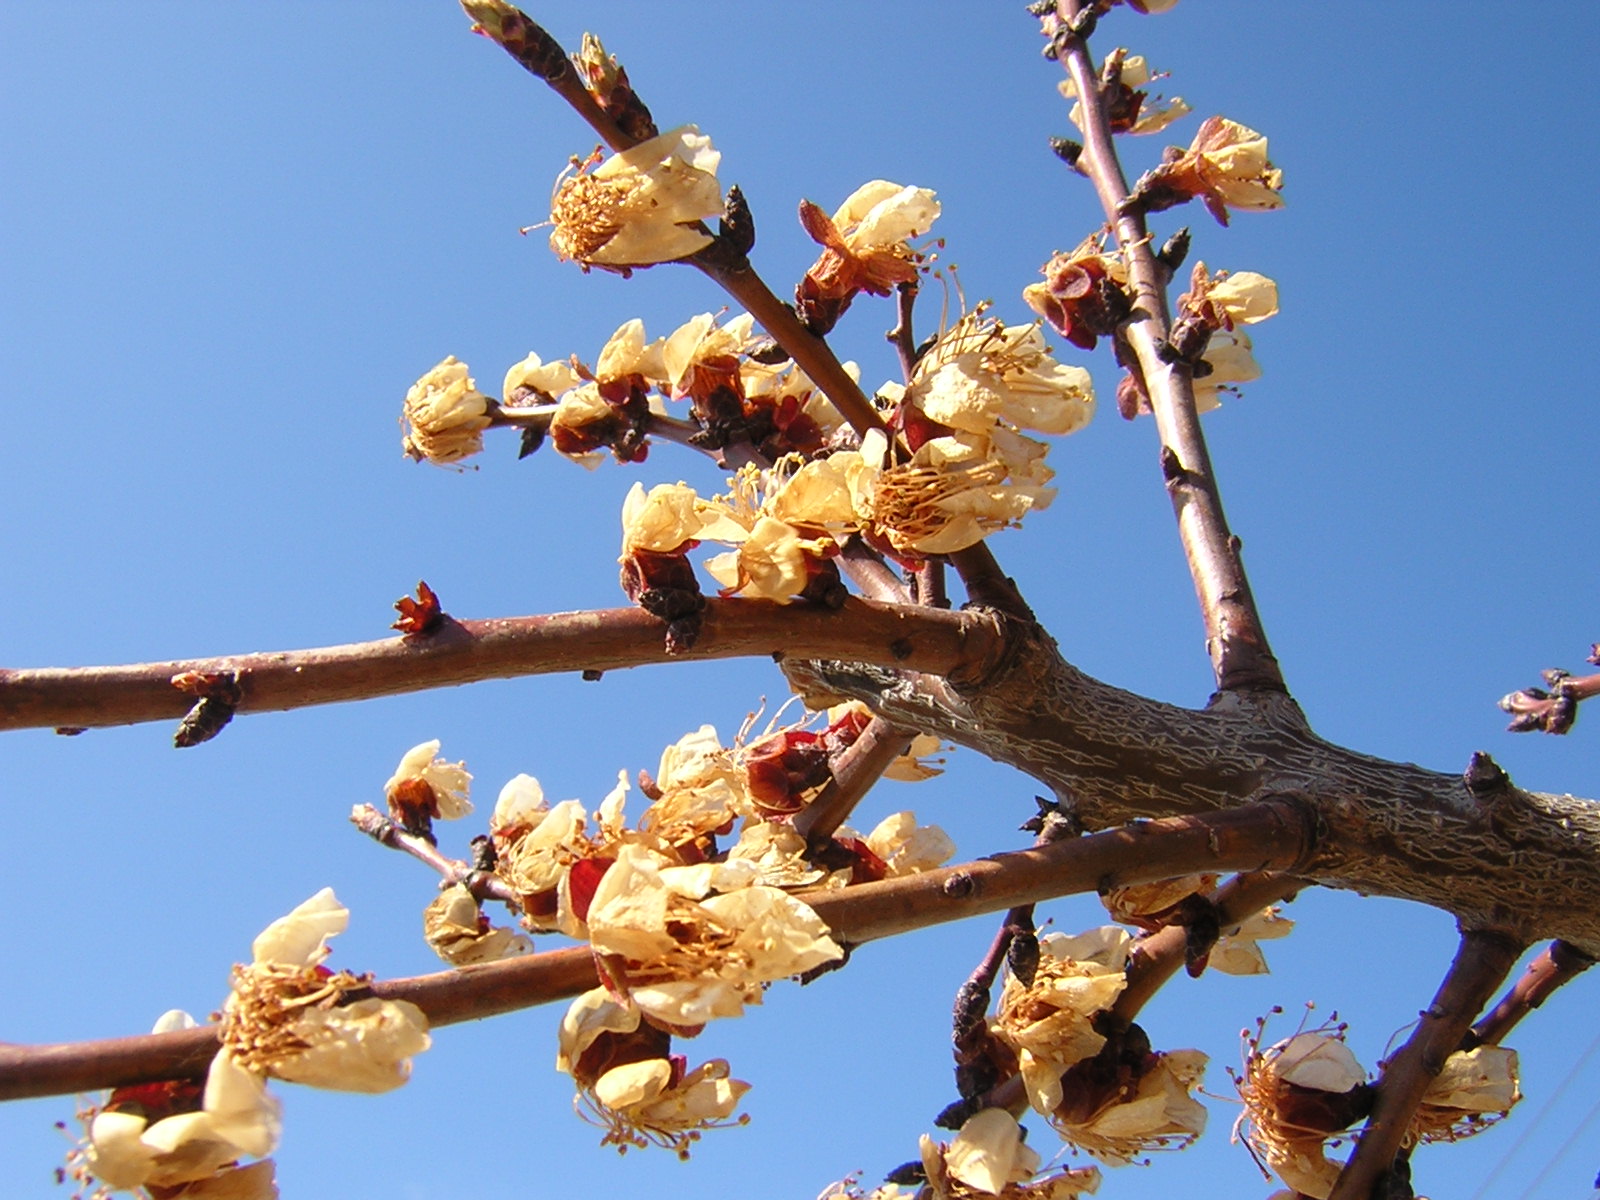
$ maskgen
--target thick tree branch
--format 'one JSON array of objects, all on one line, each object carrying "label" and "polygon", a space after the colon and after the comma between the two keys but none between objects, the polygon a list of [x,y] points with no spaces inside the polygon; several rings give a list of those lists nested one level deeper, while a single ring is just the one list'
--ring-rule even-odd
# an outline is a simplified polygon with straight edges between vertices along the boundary
[{"label": "thick tree branch", "polygon": [[[1201,871],[1268,869],[1292,870],[1311,853],[1313,830],[1303,811],[1291,803],[1268,802],[1209,817],[1149,822],[1048,846],[1002,854],[952,867],[845,889],[815,891],[804,896],[840,941],[855,944],[1063,895]],[[199,1074],[216,1048],[215,1026],[173,1033],[48,1046],[0,1045],[0,1100],[66,1093]],[[370,994],[417,1003],[434,1027],[483,1018],[570,997],[597,985],[592,958],[587,948],[570,948],[428,975],[373,983]]]},{"label": "thick tree branch", "polygon": [[979,676],[1001,651],[1003,638],[995,618],[978,612],[959,613],[851,599],[837,612],[803,604],[781,605],[760,600],[709,599],[699,639],[690,651],[668,654],[660,620],[638,609],[616,609],[485,620],[445,620],[435,634],[297,651],[273,652],[108,667],[0,669],[0,730],[49,726],[67,731],[181,717],[194,698],[171,683],[180,673],[235,673],[243,694],[238,713],[274,711],[412,692],[491,679],[566,672],[615,670],[654,663],[768,655],[833,655],[934,674]]},{"label": "thick tree branch", "polygon": [[1600,806],[1588,800],[1523,791],[1497,771],[1475,770],[1469,779],[1365,756],[1317,738],[1292,700],[1277,692],[1233,693],[1199,712],[1156,701],[1096,681],[1063,660],[1044,631],[1018,622],[1012,655],[978,688],[928,687],[897,673],[836,662],[785,660],[784,672],[813,705],[856,697],[896,724],[927,731],[1019,768],[1053,789],[1087,829],[1101,829],[1140,817],[1216,811],[1266,795],[1294,794],[1313,806],[1325,831],[1316,860],[1297,874],[1319,883],[1425,903],[1456,915],[1465,927],[1503,928],[1529,941],[1560,937],[1587,954],[1600,954]]},{"label": "thick tree branch", "polygon": [[[1203,616],[1208,649],[1219,689],[1284,688],[1282,677],[1267,640],[1239,554],[1240,543],[1230,532],[1197,413],[1189,366],[1165,362],[1157,351],[1169,334],[1171,321],[1166,294],[1169,273],[1155,260],[1143,214],[1126,206],[1130,192],[1113,143],[1096,72],[1083,38],[1063,32],[1058,39],[1059,58],[1077,87],[1085,145],[1076,165],[1093,183],[1124,255],[1136,300],[1135,317],[1125,329],[1128,344],[1136,354],[1160,438],[1162,469]],[[1078,0],[1064,0],[1069,19],[1088,6]]]},{"label": "thick tree branch", "polygon": [[1523,949],[1523,942],[1494,932],[1470,931],[1464,932],[1458,952],[1430,1007],[1424,1011],[1409,1041],[1388,1060],[1378,1085],[1372,1113],[1328,1200],[1369,1200],[1380,1177],[1387,1172],[1404,1143],[1414,1114],[1427,1088],[1440,1071],[1446,1058],[1458,1049],[1474,1017],[1505,978]]}]

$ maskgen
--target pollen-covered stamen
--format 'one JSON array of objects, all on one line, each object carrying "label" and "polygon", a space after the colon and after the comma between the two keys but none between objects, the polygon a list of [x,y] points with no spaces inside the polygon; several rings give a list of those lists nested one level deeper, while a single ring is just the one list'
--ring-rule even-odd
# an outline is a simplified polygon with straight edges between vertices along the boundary
[{"label": "pollen-covered stamen", "polygon": [[551,236],[551,243],[562,256],[583,262],[590,259],[617,236],[623,225],[622,207],[631,185],[623,179],[603,179],[581,171],[564,178],[552,200],[552,220],[555,226]]},{"label": "pollen-covered stamen", "polygon": [[336,1008],[348,992],[365,988],[371,979],[342,971],[331,974],[325,969],[313,966],[301,967],[275,962],[259,962],[246,966],[235,966],[232,977],[233,994],[221,1016],[220,1041],[241,1067],[258,1074],[267,1074],[282,1060],[310,1049],[312,1044],[304,1035],[304,1026],[296,1028],[309,1008]]},{"label": "pollen-covered stamen", "polygon": [[[872,522],[895,532],[897,541],[911,543],[939,532],[951,521],[951,514],[943,503],[971,489],[996,486],[1004,482],[1008,473],[1004,464],[990,460],[961,470],[947,471],[910,465],[899,465],[886,470],[877,478],[872,510]],[[1000,528],[1006,523],[998,520],[991,528]]]}]

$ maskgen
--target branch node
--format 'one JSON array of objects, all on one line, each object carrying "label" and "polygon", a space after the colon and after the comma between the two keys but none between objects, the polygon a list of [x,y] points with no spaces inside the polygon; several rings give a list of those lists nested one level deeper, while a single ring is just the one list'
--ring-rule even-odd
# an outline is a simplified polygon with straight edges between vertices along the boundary
[{"label": "branch node", "polygon": [[1477,751],[1473,753],[1463,777],[1466,786],[1471,794],[1481,802],[1488,802],[1505,794],[1510,788],[1510,778],[1486,752]]}]

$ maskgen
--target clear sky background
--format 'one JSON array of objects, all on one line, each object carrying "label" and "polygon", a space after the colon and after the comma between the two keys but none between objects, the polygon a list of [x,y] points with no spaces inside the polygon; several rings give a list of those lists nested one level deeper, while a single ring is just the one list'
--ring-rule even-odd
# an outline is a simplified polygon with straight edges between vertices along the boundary
[{"label": "clear sky background", "polygon": [[[715,470],[665,446],[642,468],[587,472],[547,454],[520,463],[505,436],[464,475],[404,461],[396,421],[407,385],[447,353],[469,362],[486,391],[526,352],[591,359],[621,321],[640,315],[653,337],[724,299],[688,268],[589,278],[516,229],[545,219],[550,181],[594,136],[444,1],[231,4],[0,5],[0,280],[3,665],[117,663],[340,643],[385,636],[392,601],[424,577],[461,618],[615,606],[619,502],[634,479],[718,485]],[[1592,74],[1600,39],[1588,3],[1304,4],[1187,0],[1168,16],[1113,15],[1095,45],[1144,52],[1196,110],[1172,142],[1216,111],[1268,133],[1289,205],[1218,228],[1196,205],[1155,219],[1161,234],[1190,222],[1198,258],[1276,277],[1284,310],[1255,337],[1265,376],[1206,422],[1230,514],[1289,683],[1322,735],[1367,752],[1453,772],[1486,749],[1525,787],[1597,795],[1600,735],[1587,717],[1568,739],[1507,735],[1493,701],[1551,665],[1579,669],[1597,626],[1591,492],[1582,474],[1594,441],[1590,298],[1597,272]],[[211,745],[175,753],[165,726],[3,737],[0,1039],[39,1042],[140,1032],[169,1006],[209,1013],[259,928],[326,884],[354,913],[334,962],[389,977],[438,969],[419,932],[432,878],[347,827],[350,804],[375,800],[401,752],[432,736],[477,774],[481,811],[519,770],[589,804],[703,720],[729,735],[782,678],[762,662],[528,680],[239,720]],[[774,986],[765,1006],[686,1045],[752,1081],[749,1128],[708,1135],[688,1167],[664,1153],[617,1156],[570,1112],[570,1083],[552,1069],[558,1008],[440,1031],[407,1089],[380,1099],[285,1088],[282,1193],[429,1200],[488,1195],[806,1196],[853,1168],[872,1178],[909,1157],[952,1091],[947,1043],[949,999],[992,935],[986,918],[873,947],[814,987]],[[1045,140],[1070,126],[1021,5],[712,3],[546,3],[534,14],[570,47],[591,27],[623,61],[663,127],[696,121],[723,153],[722,181],[742,185],[758,219],[757,266],[783,294],[815,252],[791,216],[801,196],[830,209],[872,177],[935,188],[965,294],[1015,322],[1040,265],[1100,223],[1090,190],[1049,155]],[[1094,426],[1054,448],[1060,500],[992,545],[1074,662],[1102,678],[1176,703],[1203,704],[1211,676],[1148,425],[1122,423],[1109,401],[1117,376],[1106,352],[1085,359],[1107,401]],[[1451,920],[1437,912],[1342,894],[1310,894],[1291,906],[1296,933],[1268,947],[1274,975],[1175,981],[1143,1021],[1158,1047],[1208,1050],[1210,1091],[1225,1096],[1239,1031],[1274,1003],[1339,1011],[1368,1067],[1428,1001],[1456,946]],[[1517,1036],[1528,1099],[1507,1123],[1470,1143],[1417,1155],[1418,1191],[1445,1198],[1589,1195],[1597,1060],[1562,1087],[1596,1037],[1591,979],[1554,998]],[[966,858],[1019,845],[1035,784],[962,751],[939,780],[874,793],[859,824],[906,806],[949,830]],[[1226,1136],[1237,1107],[1219,1098],[1200,1146],[1108,1177],[1107,1198],[1264,1196],[1274,1189]],[[0,1108],[0,1195],[49,1197],[71,1100]],[[894,375],[887,305],[859,302],[835,339],[871,385]],[[1092,896],[1041,910],[1068,931],[1102,921]],[[1156,159],[1161,137],[1124,143],[1133,174]],[[455,853],[481,825],[445,831]]]}]

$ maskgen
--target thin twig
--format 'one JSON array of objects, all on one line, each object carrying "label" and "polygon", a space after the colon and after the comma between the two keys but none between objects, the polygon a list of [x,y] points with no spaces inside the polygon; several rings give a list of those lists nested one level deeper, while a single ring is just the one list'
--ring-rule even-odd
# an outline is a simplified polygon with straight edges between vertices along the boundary
[{"label": "thin twig", "polygon": [[831,766],[832,775],[819,794],[794,820],[794,827],[815,849],[827,842],[892,763],[908,749],[915,735],[879,717],[873,717],[851,745],[841,752]]},{"label": "thin twig", "polygon": [[1484,1044],[1499,1044],[1520,1021],[1540,1005],[1558,988],[1591,966],[1596,961],[1564,941],[1552,942],[1530,962],[1524,974],[1500,1001],[1476,1023],[1461,1048],[1467,1049]]},{"label": "thin twig", "polygon": [[1518,732],[1537,730],[1553,734],[1566,734],[1577,720],[1579,702],[1600,694],[1600,674],[1574,677],[1561,670],[1548,670],[1542,673],[1548,689],[1528,688],[1503,696],[1497,706],[1513,717],[1507,730]]},{"label": "thin twig", "polygon": [[1459,949],[1430,1007],[1422,1013],[1412,1036],[1388,1061],[1378,1082],[1371,1116],[1357,1139],[1356,1145],[1328,1200],[1369,1200],[1375,1185],[1390,1168],[1403,1146],[1414,1115],[1427,1088],[1440,1071],[1446,1058],[1460,1046],[1474,1019],[1514,965],[1523,948],[1523,943],[1496,932],[1470,931],[1463,933]]},{"label": "thin twig", "polygon": [[913,311],[918,292],[918,283],[914,280],[898,284],[896,290],[897,324],[886,335],[887,340],[895,347],[900,363],[904,380],[909,385],[912,379],[918,358],[913,325]]},{"label": "thin twig", "polygon": [[520,910],[519,898],[504,880],[490,871],[480,870],[461,860],[449,858],[425,838],[406,832],[394,821],[380,813],[372,805],[358,805],[353,808],[350,819],[356,828],[381,844],[408,854],[434,869],[446,885],[463,885],[478,900],[497,900]]},{"label": "thin twig", "polygon": [[[1257,868],[1289,870],[1304,862],[1313,849],[1313,825],[1303,810],[1288,804],[1266,801],[1206,816],[1164,819],[904,877],[842,889],[813,891],[804,896],[839,940],[855,945],[915,929],[1092,889],[1109,880],[1120,886],[1193,872]],[[76,1092],[195,1075],[217,1047],[214,1025],[173,1033],[48,1046],[0,1045],[0,1100]],[[423,976],[372,983],[370,994],[417,1003],[434,1027],[478,1019],[570,997],[597,985],[592,955],[587,947],[575,947]]]},{"label": "thin twig", "polygon": [[0,669],[0,730],[43,727],[75,730],[181,717],[193,699],[170,681],[182,672],[236,672],[243,694],[238,713],[276,711],[412,692],[485,680],[551,673],[614,670],[661,662],[769,655],[851,660],[941,675],[977,668],[1000,651],[1002,635],[995,619],[978,612],[957,613],[850,598],[839,610],[734,598],[707,600],[700,637],[691,649],[670,655],[664,645],[662,621],[639,609],[629,608],[483,620],[444,620],[437,633],[321,648],[107,667]]},{"label": "thin twig", "polygon": [[[1125,329],[1127,341],[1137,354],[1161,443],[1161,462],[1202,613],[1208,648],[1219,690],[1258,688],[1284,690],[1282,675],[1268,643],[1239,555],[1239,542],[1230,532],[1197,413],[1189,366],[1164,362],[1157,352],[1170,330],[1170,316],[1165,289],[1168,272],[1156,261],[1142,212],[1125,208],[1129,190],[1114,145],[1093,63],[1083,38],[1063,33],[1058,56],[1077,85],[1085,147],[1077,163],[1094,186],[1121,246],[1136,295],[1136,317]],[[1064,0],[1069,20],[1087,6],[1082,0]]]}]

